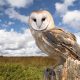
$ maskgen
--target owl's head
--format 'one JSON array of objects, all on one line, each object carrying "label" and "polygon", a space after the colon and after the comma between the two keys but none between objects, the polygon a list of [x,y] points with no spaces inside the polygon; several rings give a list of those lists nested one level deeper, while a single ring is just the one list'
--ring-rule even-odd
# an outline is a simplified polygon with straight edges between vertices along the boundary
[{"label": "owl's head", "polygon": [[53,18],[52,17],[50,13],[49,12],[44,10],[39,10],[41,11],[35,11],[30,14],[29,19],[29,24],[32,29],[40,31],[47,30],[51,29],[55,27],[54,24]]}]

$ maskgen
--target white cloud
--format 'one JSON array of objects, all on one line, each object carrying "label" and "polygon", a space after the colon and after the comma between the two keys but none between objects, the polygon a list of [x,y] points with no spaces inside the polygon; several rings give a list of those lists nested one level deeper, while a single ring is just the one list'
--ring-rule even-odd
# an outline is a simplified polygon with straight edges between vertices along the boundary
[{"label": "white cloud", "polygon": [[77,40],[77,42],[80,46],[80,32],[76,33],[75,34]]},{"label": "white cloud", "polygon": [[[29,29],[25,29],[23,33],[21,33],[15,32],[12,28],[12,30],[8,32],[9,31],[4,30],[0,30],[0,55],[3,56],[46,56],[46,54],[42,53],[38,48],[36,45],[34,40],[31,34]],[[80,36],[79,35],[80,33],[76,33],[78,34],[75,34],[77,39],[78,44],[80,44]]]},{"label": "white cloud", "polygon": [[80,46],[80,36],[77,36],[76,34],[77,42]]},{"label": "white cloud", "polygon": [[8,25],[13,25],[15,23],[10,21],[9,20]]},{"label": "white cloud", "polygon": [[28,18],[30,17],[23,15],[19,14],[21,13],[16,12],[16,10],[12,8],[10,8],[5,11],[5,12],[9,17],[10,18],[16,19],[22,21],[20,22],[28,23]]},{"label": "white cloud", "polygon": [[64,0],[64,2],[62,3],[56,3],[55,6],[56,10],[61,16],[67,12],[68,11],[68,7],[73,5],[73,3],[77,0]]},{"label": "white cloud", "polygon": [[[22,22],[27,23],[28,21],[28,16],[23,15],[16,11],[15,8],[25,8],[32,4],[33,2],[33,0],[0,0],[0,10],[5,11],[5,15],[6,13],[9,17],[10,18],[16,19],[21,21]],[[5,10],[3,10],[3,5],[10,7]],[[3,26],[6,26],[6,24],[3,24]],[[0,15],[2,16],[1,12]]]},{"label": "white cloud", "polygon": [[23,33],[18,33],[13,30],[9,31],[9,32],[4,30],[0,30],[0,55],[7,56],[44,56],[45,54],[41,52],[35,44],[35,42],[29,30],[30,29],[26,29]]},{"label": "white cloud", "polygon": [[29,5],[34,1],[32,0],[7,0],[8,3],[13,7],[22,8],[20,7],[25,7]]},{"label": "white cloud", "polygon": [[9,22],[5,22],[2,24],[0,25],[3,27],[8,27],[16,23],[9,21]]},{"label": "white cloud", "polygon": [[23,8],[27,7],[34,2],[32,1],[34,0],[0,0],[0,6],[8,5],[8,6],[12,7],[16,8],[14,7],[19,8]]},{"label": "white cloud", "polygon": [[61,15],[63,15],[67,10],[67,6],[65,6],[65,5],[60,3],[56,3],[55,6],[57,12]]},{"label": "white cloud", "polygon": [[65,24],[69,24],[69,25],[74,27],[74,28],[78,27],[76,28],[80,29],[80,11],[76,10],[72,11],[68,11],[63,17],[63,23]]},{"label": "white cloud", "polygon": [[64,0],[64,3],[67,7],[73,5],[73,3],[77,0]]},{"label": "white cloud", "polygon": [[64,2],[62,3],[56,3],[55,6],[57,13],[59,13],[59,14],[62,19],[62,24],[66,24],[70,26],[68,27],[72,27],[76,29],[80,29],[80,10],[74,10],[70,11],[69,8],[70,6],[74,6],[73,5],[76,0],[64,0]]}]

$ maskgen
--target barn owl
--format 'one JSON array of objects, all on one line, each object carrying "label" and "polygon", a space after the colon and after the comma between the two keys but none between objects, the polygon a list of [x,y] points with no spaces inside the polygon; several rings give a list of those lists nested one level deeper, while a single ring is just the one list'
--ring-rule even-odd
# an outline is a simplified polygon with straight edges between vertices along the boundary
[{"label": "barn owl", "polygon": [[55,61],[55,65],[63,64],[63,63],[66,59],[68,56],[69,56],[75,59],[79,59],[80,61],[80,48],[76,41],[76,37],[71,33],[65,31],[61,29],[55,27],[54,21],[51,14],[47,11],[43,10],[41,11],[35,11],[30,14],[29,19],[29,23],[31,32],[33,36],[38,47],[45,53],[49,55],[49,57],[53,58]]}]

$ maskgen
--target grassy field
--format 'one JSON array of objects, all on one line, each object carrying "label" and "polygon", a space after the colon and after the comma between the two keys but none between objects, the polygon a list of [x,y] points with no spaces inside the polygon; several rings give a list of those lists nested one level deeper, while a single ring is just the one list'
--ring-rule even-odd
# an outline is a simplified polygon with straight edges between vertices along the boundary
[{"label": "grassy field", "polygon": [[45,68],[53,65],[54,64],[54,60],[47,57],[0,57],[0,80],[43,80],[43,73]]}]

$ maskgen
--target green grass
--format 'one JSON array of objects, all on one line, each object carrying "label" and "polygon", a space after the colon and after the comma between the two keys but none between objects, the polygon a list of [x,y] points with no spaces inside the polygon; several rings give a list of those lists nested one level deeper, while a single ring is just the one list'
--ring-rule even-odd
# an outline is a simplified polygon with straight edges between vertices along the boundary
[{"label": "green grass", "polygon": [[41,67],[39,67],[31,65],[25,66],[18,64],[0,64],[0,80],[44,80],[42,79],[43,77],[43,68]]},{"label": "green grass", "polygon": [[54,61],[51,59],[44,57],[29,57],[19,58],[21,57],[17,58],[13,58],[15,57],[10,58],[4,57],[0,57],[0,80],[43,80],[43,74],[45,67],[47,67],[54,64]]}]

